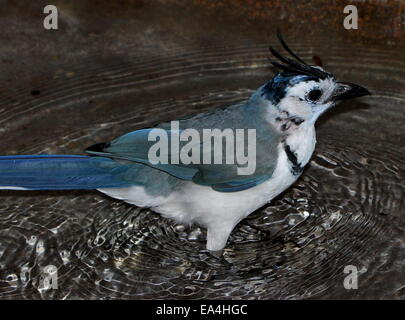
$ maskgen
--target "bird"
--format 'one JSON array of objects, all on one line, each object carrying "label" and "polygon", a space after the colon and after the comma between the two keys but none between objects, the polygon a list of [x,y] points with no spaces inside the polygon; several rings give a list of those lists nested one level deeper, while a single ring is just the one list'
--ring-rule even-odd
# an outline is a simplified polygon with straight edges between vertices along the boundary
[{"label": "bird", "polygon": [[[277,31],[277,36],[287,55],[283,55],[271,46],[268,50],[277,61],[269,61],[277,71],[272,78],[257,89],[244,101],[155,126],[130,132],[109,142],[96,144],[86,149],[82,155],[0,155],[0,190],[97,190],[109,196],[139,207],[149,208],[154,212],[185,225],[197,224],[207,229],[206,249],[213,253],[223,252],[232,231],[239,222],[286,190],[299,178],[314,152],[316,141],[315,123],[319,117],[342,101],[371,94],[366,88],[353,83],[337,81],[334,75],[326,71],[322,67],[309,65],[288,47],[281,33]],[[219,134],[219,146],[227,148],[234,161],[220,161],[226,158],[214,148],[215,134],[205,138],[204,133],[208,129]],[[234,160],[246,155],[251,149],[253,154],[251,168],[246,173],[246,162]],[[166,149],[162,148],[154,154],[158,159],[151,159],[151,150],[157,148],[157,142],[166,142]],[[234,144],[226,145],[226,138],[233,134]],[[253,147],[251,141],[247,132],[253,132]],[[244,136],[238,135],[238,130],[243,130]],[[190,137],[200,137],[191,143]]]}]

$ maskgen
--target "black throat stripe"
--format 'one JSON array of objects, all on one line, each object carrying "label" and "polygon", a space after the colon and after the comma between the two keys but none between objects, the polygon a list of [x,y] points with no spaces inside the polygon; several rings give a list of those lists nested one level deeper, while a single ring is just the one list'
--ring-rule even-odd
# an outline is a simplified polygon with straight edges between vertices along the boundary
[{"label": "black throat stripe", "polygon": [[292,174],[295,176],[299,175],[303,170],[303,168],[301,165],[301,163],[298,163],[297,157],[296,155],[291,149],[289,145],[285,144],[284,147],[284,149],[288,158],[288,159],[291,164],[292,170]]}]

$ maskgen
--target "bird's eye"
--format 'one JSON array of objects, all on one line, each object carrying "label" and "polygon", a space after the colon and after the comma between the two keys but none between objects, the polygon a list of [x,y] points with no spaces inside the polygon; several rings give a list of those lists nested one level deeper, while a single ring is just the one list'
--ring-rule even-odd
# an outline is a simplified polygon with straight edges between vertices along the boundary
[{"label": "bird's eye", "polygon": [[321,96],[322,95],[322,91],[318,89],[314,89],[310,91],[307,96],[309,100],[313,101],[317,101]]}]

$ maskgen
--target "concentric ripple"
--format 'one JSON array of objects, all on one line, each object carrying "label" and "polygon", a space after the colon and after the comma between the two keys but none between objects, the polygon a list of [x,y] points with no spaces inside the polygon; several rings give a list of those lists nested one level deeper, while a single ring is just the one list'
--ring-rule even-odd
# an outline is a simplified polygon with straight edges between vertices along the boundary
[{"label": "concentric ripple", "polygon": [[[148,210],[134,207],[95,192],[30,192],[0,191],[0,298],[53,299],[174,299],[178,298],[253,299],[354,298],[405,298],[403,270],[405,258],[403,203],[403,123],[405,63],[395,49],[350,50],[356,54],[342,66],[346,50],[330,45],[328,49],[327,67],[340,77],[366,86],[374,95],[336,108],[319,123],[317,148],[310,164],[296,183],[271,203],[251,215],[237,226],[231,236],[222,259],[211,256],[205,249],[206,231],[199,227],[178,225]],[[41,94],[34,98],[26,95],[26,88],[17,88],[10,94],[0,97],[0,133],[4,143],[1,153],[78,153],[93,143],[107,141],[123,133],[189,114],[234,103],[245,98],[269,76],[266,42],[246,47],[232,48],[228,46],[202,49],[195,52],[184,52],[171,56],[142,57],[138,59],[107,66],[87,64],[63,67],[53,79],[41,78],[37,87]],[[359,271],[359,290],[345,290],[344,283],[346,266],[355,266]],[[44,288],[44,270],[51,265],[57,268],[57,289]],[[325,48],[314,49],[309,43],[301,42],[295,47],[307,61],[315,54],[322,56]]]}]

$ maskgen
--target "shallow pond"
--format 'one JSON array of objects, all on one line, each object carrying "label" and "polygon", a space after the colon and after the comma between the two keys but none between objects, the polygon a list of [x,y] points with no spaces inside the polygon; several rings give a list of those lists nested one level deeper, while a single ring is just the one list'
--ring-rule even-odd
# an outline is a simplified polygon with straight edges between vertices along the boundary
[{"label": "shallow pond", "polygon": [[[272,202],[243,220],[232,233],[222,260],[212,257],[205,249],[206,231],[196,226],[177,225],[148,210],[136,208],[96,192],[32,192],[0,191],[0,298],[102,299],[181,298],[259,299],[346,298],[405,298],[404,207],[403,199],[405,64],[401,48],[375,46],[343,48],[338,42],[325,39],[312,43],[296,38],[293,48],[309,61],[315,53],[324,60],[325,67],[343,81],[358,83],[368,88],[373,95],[339,105],[318,123],[318,143],[312,160],[297,183]],[[39,76],[31,95],[25,86],[17,86],[0,101],[1,154],[62,153],[78,153],[94,143],[107,141],[123,133],[179,117],[243,100],[273,74],[268,67],[267,42],[253,40],[245,45],[206,46],[194,51],[178,49],[172,56],[155,54],[102,65],[91,60],[61,67],[53,76]],[[358,290],[347,290],[344,286],[347,265],[359,269]],[[57,289],[43,288],[44,273],[50,265],[57,268]]]}]

